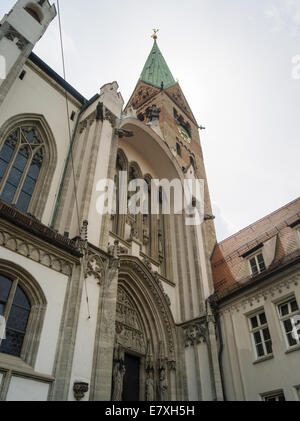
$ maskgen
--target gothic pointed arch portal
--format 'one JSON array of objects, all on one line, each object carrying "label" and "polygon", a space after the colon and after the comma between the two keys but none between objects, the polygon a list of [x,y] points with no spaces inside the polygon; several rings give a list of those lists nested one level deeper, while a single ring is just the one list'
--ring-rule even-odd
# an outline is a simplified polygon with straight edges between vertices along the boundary
[{"label": "gothic pointed arch portal", "polygon": [[176,399],[176,371],[175,326],[168,303],[162,288],[156,280],[154,274],[139,260],[131,256],[122,256],[120,262],[117,299],[116,318],[116,328],[112,390],[112,400],[139,400],[160,401]]}]

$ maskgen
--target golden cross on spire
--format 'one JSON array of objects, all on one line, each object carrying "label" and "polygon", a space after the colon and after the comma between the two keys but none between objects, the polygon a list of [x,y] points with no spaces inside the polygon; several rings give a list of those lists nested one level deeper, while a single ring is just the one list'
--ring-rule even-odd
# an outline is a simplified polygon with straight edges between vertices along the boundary
[{"label": "golden cross on spire", "polygon": [[155,40],[157,39],[157,31],[158,33],[159,29],[153,29],[154,33],[151,37]]}]

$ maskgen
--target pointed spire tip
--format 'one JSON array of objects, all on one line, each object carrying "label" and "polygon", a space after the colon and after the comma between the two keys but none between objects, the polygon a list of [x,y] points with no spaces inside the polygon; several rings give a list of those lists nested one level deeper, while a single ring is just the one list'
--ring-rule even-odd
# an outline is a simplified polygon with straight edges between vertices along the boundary
[{"label": "pointed spire tip", "polygon": [[151,37],[155,40],[158,38],[157,33],[159,30],[160,29],[153,29],[154,32]]}]

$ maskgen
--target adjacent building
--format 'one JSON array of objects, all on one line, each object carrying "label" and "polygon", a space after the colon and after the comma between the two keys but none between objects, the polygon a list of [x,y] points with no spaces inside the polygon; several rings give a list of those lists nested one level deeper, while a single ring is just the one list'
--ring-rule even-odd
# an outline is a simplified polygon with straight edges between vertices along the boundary
[{"label": "adjacent building", "polygon": [[212,298],[217,309],[219,331],[220,359],[225,399],[230,400],[248,401],[263,400],[287,400],[291,401],[300,399],[300,250],[300,198],[290,203],[219,243],[216,248],[212,260],[212,268],[216,292]]}]

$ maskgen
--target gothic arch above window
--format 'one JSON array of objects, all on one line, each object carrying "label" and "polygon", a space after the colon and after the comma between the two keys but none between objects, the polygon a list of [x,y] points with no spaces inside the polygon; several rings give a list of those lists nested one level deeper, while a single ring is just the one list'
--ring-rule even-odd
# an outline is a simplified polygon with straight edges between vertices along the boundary
[{"label": "gothic arch above window", "polygon": [[40,286],[30,274],[25,270],[9,261],[0,259],[0,315],[6,318],[6,338],[1,342],[0,349],[0,353],[3,353],[22,358],[28,364],[33,366],[36,358],[43,321],[47,302],[44,294]]},{"label": "gothic arch above window", "polygon": [[50,186],[56,163],[57,155],[55,142],[51,130],[43,116],[37,115],[18,115],[8,120],[0,130],[0,199],[14,206],[20,211],[34,214],[37,218],[41,218],[49,191]]}]

